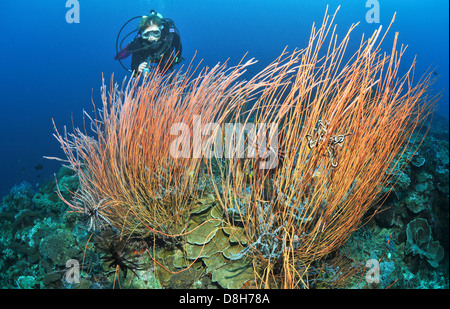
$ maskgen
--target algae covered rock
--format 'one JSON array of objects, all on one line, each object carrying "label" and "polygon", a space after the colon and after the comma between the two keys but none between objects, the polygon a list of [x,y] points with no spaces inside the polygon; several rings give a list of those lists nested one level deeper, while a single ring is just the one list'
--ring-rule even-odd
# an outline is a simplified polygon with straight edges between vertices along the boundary
[{"label": "algae covered rock", "polygon": [[407,208],[412,212],[415,214],[419,213],[427,209],[428,207],[428,199],[426,196],[418,194],[417,192],[409,192],[405,199],[405,203]]},{"label": "algae covered rock", "polygon": [[20,184],[15,186],[10,190],[9,194],[4,197],[3,200],[4,207],[9,211],[13,211],[28,210],[33,208],[33,204],[32,200],[34,193],[32,186],[27,182],[23,182]]},{"label": "algae covered rock", "polygon": [[80,253],[80,249],[78,247],[74,237],[71,233],[65,230],[60,230],[53,234],[51,234],[42,239],[39,246],[39,251],[42,256],[52,261],[56,265],[62,266],[66,265],[67,260],[78,257]]}]

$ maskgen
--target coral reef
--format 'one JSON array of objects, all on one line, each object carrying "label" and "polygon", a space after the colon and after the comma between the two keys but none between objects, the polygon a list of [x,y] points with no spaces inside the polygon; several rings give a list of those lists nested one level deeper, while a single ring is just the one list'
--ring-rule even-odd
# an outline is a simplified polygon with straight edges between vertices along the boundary
[{"label": "coral reef", "polygon": [[[438,127],[441,122],[431,122],[430,127],[430,134],[424,139],[422,148],[415,154],[412,160],[397,177],[388,188],[393,190],[389,197],[370,223],[355,233],[343,249],[356,260],[365,261],[372,258],[381,259],[380,266],[381,281],[378,287],[385,288],[393,284],[390,288],[432,288],[449,288],[448,269],[448,247],[449,197],[448,193],[449,183],[449,163],[448,159],[449,147],[448,140],[440,139],[443,128]],[[361,285],[367,287],[363,279]],[[410,154],[404,153],[405,158]],[[448,119],[446,126],[448,128]]]},{"label": "coral reef", "polygon": [[[7,288],[225,288],[448,288],[448,168],[448,143],[438,134],[426,135],[423,125],[431,110],[431,105],[423,104],[430,76],[415,84],[410,82],[413,65],[406,75],[397,79],[401,57],[397,56],[397,35],[394,40],[392,55],[380,53],[379,28],[369,40],[362,40],[350,63],[341,69],[339,65],[349,39],[349,34],[340,41],[332,35],[326,56],[317,58],[335,19],[326,15],[321,28],[312,30],[310,43],[304,50],[284,53],[251,81],[239,81],[245,69],[255,62],[250,60],[230,69],[223,64],[207,70],[191,81],[193,74],[175,73],[169,78],[153,75],[141,85],[138,77],[121,89],[112,83],[110,93],[102,86],[103,109],[90,125],[96,139],[77,128],[73,134],[56,134],[71,168],[62,168],[56,177],[36,192],[27,182],[13,187],[0,206],[0,286]],[[210,137],[202,149],[205,159],[176,151],[167,137],[174,123],[184,123],[188,131],[197,124],[195,114],[201,114],[205,122],[217,121],[223,127],[230,118],[248,125],[250,117],[257,124],[273,123],[283,128],[275,139],[272,133],[256,157],[209,158],[207,149],[213,143]],[[245,147],[250,148],[261,142],[248,132]],[[263,159],[273,156],[279,161],[277,166],[269,165]],[[177,141],[183,144],[191,140],[183,133]],[[221,137],[214,140],[214,151],[222,143]],[[188,149],[196,154],[196,146],[189,143]],[[264,125],[262,132],[274,133]]]},{"label": "coral reef", "polygon": [[[72,213],[68,213],[65,205],[56,196],[56,181],[50,181],[35,192],[29,184],[23,183],[13,187],[8,195],[3,197],[0,209],[0,250],[2,254],[0,261],[0,287],[7,288],[33,289],[38,288],[193,288],[226,288],[244,286],[252,274],[244,272],[233,273],[233,269],[252,269],[251,265],[246,264],[242,249],[245,244],[239,229],[213,223],[225,214],[214,200],[206,198],[193,212],[189,229],[197,229],[198,233],[189,234],[186,242],[174,247],[166,243],[158,243],[149,238],[146,243],[129,241],[127,252],[135,252],[138,263],[149,267],[124,276],[123,272],[116,272],[102,257],[105,253],[96,246],[97,241],[91,237],[84,220]],[[424,157],[425,164],[410,163],[398,176],[409,181],[399,181],[391,183],[393,191],[380,210],[367,225],[355,232],[340,250],[353,261],[361,263],[373,258],[380,261],[380,284],[368,285],[360,273],[341,287],[366,288],[402,288],[415,289],[424,288],[433,289],[449,287],[448,268],[448,170],[448,142],[430,134],[424,139],[422,148],[414,157]],[[62,168],[57,176],[62,193],[69,199],[78,186],[78,179],[68,168]],[[326,282],[339,281],[344,268],[327,264],[324,268],[324,273],[316,278],[315,287],[331,287]],[[86,261],[81,271],[81,283],[68,283],[64,277],[66,271],[65,262],[73,257],[81,261]],[[412,194],[426,207],[419,211],[409,205]],[[157,265],[150,256],[156,257],[170,272]],[[438,241],[438,250],[431,251]],[[192,266],[184,271],[187,264]]]}]

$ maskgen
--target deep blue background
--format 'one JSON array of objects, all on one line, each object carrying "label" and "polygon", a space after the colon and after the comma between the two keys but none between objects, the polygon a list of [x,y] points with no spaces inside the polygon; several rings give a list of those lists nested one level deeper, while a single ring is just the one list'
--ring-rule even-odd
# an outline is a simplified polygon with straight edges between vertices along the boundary
[{"label": "deep blue background", "polygon": [[[302,48],[306,45],[313,22],[321,23],[327,3],[331,14],[341,5],[336,21],[338,32],[343,35],[352,23],[361,22],[353,36],[347,52],[353,51],[359,44],[362,33],[369,35],[380,25],[365,22],[366,0],[321,1],[317,0],[221,0],[160,0],[156,1],[134,0],[79,0],[81,17],[79,24],[68,24],[65,18],[67,10],[65,0],[2,0],[0,14],[1,51],[0,64],[0,85],[1,89],[0,112],[0,196],[6,193],[13,185],[25,180],[36,186],[48,179],[59,169],[61,163],[43,159],[43,155],[63,157],[60,146],[52,136],[53,132],[52,117],[60,130],[66,124],[71,132],[72,115],[76,125],[80,124],[83,109],[92,112],[91,94],[95,103],[100,104],[99,95],[102,73],[108,81],[114,72],[117,81],[121,81],[128,74],[113,58],[115,51],[115,39],[120,27],[131,17],[146,14],[153,9],[174,20],[182,35],[183,57],[189,61],[197,50],[196,60],[203,59],[203,65],[211,66],[230,58],[230,64],[236,64],[246,52],[260,61],[248,73],[253,74],[276,58],[287,44],[291,50],[296,47]],[[398,16],[384,45],[388,52],[395,30],[400,32],[399,42],[409,45],[402,70],[407,70],[414,56],[418,56],[415,76],[421,76],[430,66],[440,77],[434,88],[443,93],[438,112],[448,116],[449,47],[448,42],[448,0],[415,1],[399,0],[379,0],[382,25],[386,28],[396,10]],[[40,163],[44,165],[42,171],[33,168]]]}]

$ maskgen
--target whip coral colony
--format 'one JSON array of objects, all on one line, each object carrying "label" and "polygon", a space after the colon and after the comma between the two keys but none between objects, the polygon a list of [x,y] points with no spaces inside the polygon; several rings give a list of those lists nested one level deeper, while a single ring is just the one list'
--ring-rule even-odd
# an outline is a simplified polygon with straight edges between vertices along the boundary
[{"label": "whip coral colony", "polygon": [[[342,39],[338,40],[332,16],[326,15],[318,30],[313,25],[308,45],[303,49],[283,53],[272,63],[249,80],[241,80],[242,74],[255,62],[252,58],[228,69],[224,63],[197,72],[192,66],[161,77],[156,71],[143,78],[132,79],[121,88],[112,81],[109,91],[102,86],[102,109],[93,117],[89,116],[93,137],[77,128],[73,134],[55,134],[81,184],[72,201],[64,200],[74,211],[89,214],[91,230],[107,224],[122,238],[159,239],[178,248],[147,255],[160,267],[161,280],[170,287],[185,270],[209,273],[213,281],[224,287],[241,287],[250,283],[254,287],[289,288],[313,287],[320,282],[337,287],[350,277],[351,269],[344,271],[344,259],[331,263],[332,256],[360,226],[367,211],[385,197],[379,192],[391,180],[389,169],[401,169],[403,164],[395,159],[409,148],[420,144],[415,135],[430,112],[433,99],[428,97],[429,75],[414,84],[413,77],[414,62],[404,76],[397,76],[404,47],[397,51],[397,32],[390,53],[382,53],[380,46],[386,35],[379,28],[369,39],[363,38],[358,49],[348,58],[344,57],[354,24]],[[329,265],[342,265],[336,276],[323,276],[325,259]],[[200,130],[200,123],[212,124]]]}]

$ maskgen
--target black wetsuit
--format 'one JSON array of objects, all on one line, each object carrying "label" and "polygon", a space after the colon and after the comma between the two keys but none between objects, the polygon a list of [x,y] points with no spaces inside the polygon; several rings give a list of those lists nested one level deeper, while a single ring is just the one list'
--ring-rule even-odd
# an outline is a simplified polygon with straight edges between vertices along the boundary
[{"label": "black wetsuit", "polygon": [[[132,53],[132,60],[131,67],[132,71],[138,72],[138,68],[143,62],[147,62],[159,64],[158,68],[161,72],[164,69],[168,71],[172,70],[173,66],[181,61],[182,46],[180,36],[176,28],[172,27],[170,23],[165,23],[161,32],[161,36],[159,40],[151,43],[139,36],[131,42],[127,48],[128,51]],[[175,60],[170,57],[175,56]]]}]

